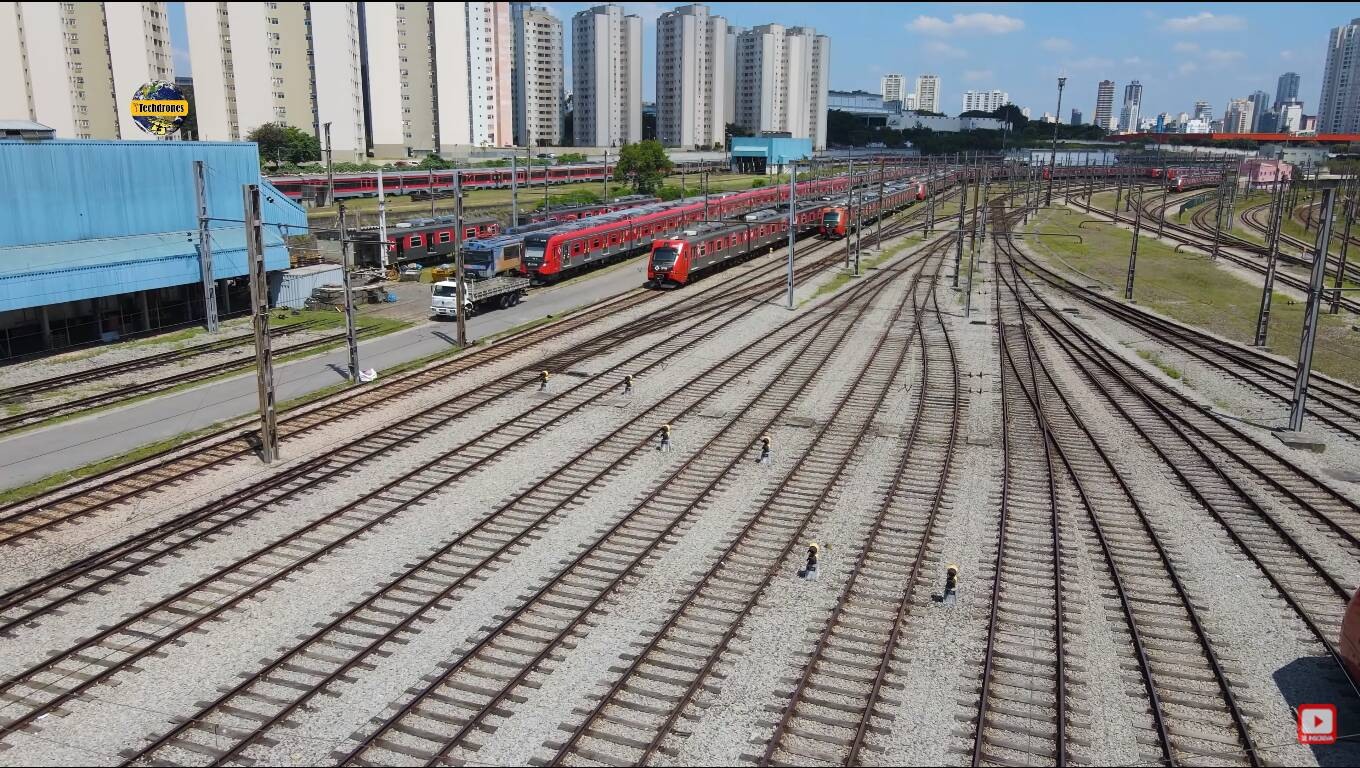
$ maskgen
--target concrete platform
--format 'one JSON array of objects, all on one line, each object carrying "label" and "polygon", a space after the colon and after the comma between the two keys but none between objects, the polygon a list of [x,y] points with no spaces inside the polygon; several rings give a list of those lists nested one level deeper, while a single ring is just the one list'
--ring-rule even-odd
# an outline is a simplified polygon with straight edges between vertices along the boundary
[{"label": "concrete platform", "polygon": [[1272,432],[1274,437],[1290,448],[1300,450],[1305,450],[1316,453],[1324,453],[1326,448],[1326,443],[1306,432],[1298,432],[1286,430]]}]

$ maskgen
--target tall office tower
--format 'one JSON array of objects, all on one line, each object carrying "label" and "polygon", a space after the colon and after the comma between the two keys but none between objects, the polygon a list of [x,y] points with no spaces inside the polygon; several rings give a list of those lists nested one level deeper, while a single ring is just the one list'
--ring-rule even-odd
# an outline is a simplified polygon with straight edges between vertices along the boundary
[{"label": "tall office tower", "polygon": [[1125,87],[1123,106],[1120,113],[1119,130],[1123,132],[1137,131],[1139,123],[1139,114],[1143,89],[1139,81],[1135,80]]},{"label": "tall office tower", "polygon": [[331,123],[331,142],[337,159],[364,160],[367,146],[358,2],[321,3],[287,2],[186,3],[185,9],[199,129],[202,140],[241,140],[262,124],[280,122],[310,132],[324,142],[324,124]]},{"label": "tall office tower", "polygon": [[1200,120],[1209,121],[1213,119],[1213,114],[1209,102],[1205,101],[1196,101],[1194,107],[1194,114],[1193,119]]},{"label": "tall office tower", "polygon": [[736,123],[754,132],[770,131],[787,132],[796,138],[811,138],[815,149],[824,149],[826,140],[827,94],[829,71],[829,39],[809,28],[786,28],[778,24],[756,26],[738,36],[737,65]]},{"label": "tall office tower", "polygon": [[1073,108],[1071,111],[1070,125],[1076,126],[1082,124],[1083,113],[1077,109]]},{"label": "tall office tower", "polygon": [[578,13],[573,18],[573,111],[575,145],[582,147],[611,147],[641,141],[641,70],[642,40],[641,17],[634,15],[625,15],[619,5],[601,5]]},{"label": "tall office tower", "polygon": [[1319,133],[1351,133],[1360,132],[1360,18],[1355,18],[1349,24],[1333,28],[1330,34],[1326,55],[1326,63],[1317,118]]},{"label": "tall office tower", "polygon": [[1113,115],[1113,104],[1115,88],[1114,80],[1101,80],[1098,86],[1098,93],[1094,117],[1094,124],[1107,131],[1114,130]]},{"label": "tall office tower", "polygon": [[1257,90],[1247,97],[1252,105],[1252,119],[1249,128],[1249,132],[1255,132],[1259,130],[1260,123],[1266,114],[1270,106],[1270,94],[1264,91]]},{"label": "tall office tower", "polygon": [[516,31],[516,49],[515,76],[520,95],[516,113],[516,143],[525,146],[561,145],[564,101],[564,55],[563,24],[552,13],[540,6],[522,10],[520,24]]},{"label": "tall office tower", "polygon": [[940,79],[937,75],[925,74],[918,77],[916,81],[916,97],[917,109],[921,111],[939,112],[939,97]]},{"label": "tall office tower", "polygon": [[1286,72],[1278,78],[1273,106],[1277,111],[1280,106],[1286,102],[1297,99],[1299,91],[1300,79],[1299,74],[1292,72]]},{"label": "tall office tower", "polygon": [[1230,99],[1223,122],[1224,131],[1228,133],[1249,133],[1253,124],[1254,108],[1252,100],[1247,98]]},{"label": "tall office tower", "polygon": [[881,79],[881,94],[884,102],[893,101],[903,101],[905,94],[905,79],[903,75],[899,74],[886,74]]},{"label": "tall office tower", "polygon": [[0,98],[12,116],[28,118],[53,128],[57,137],[93,139],[154,139],[135,125],[130,114],[130,102],[137,88],[152,80],[174,81],[174,75],[165,2],[94,3],[90,2],[0,2]]},{"label": "tall office tower", "polygon": [[706,5],[692,4],[664,13],[657,19],[656,88],[657,136],[664,146],[706,148],[723,143],[726,123],[730,122],[726,107],[727,82],[732,76],[727,67],[727,25],[724,17],[711,15]]}]

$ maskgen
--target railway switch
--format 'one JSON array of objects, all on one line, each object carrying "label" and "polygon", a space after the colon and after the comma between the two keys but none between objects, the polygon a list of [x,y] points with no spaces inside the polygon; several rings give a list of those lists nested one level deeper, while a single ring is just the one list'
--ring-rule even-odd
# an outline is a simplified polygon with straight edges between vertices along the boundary
[{"label": "railway switch", "polygon": [[806,561],[803,569],[798,572],[798,576],[806,580],[816,580],[818,575],[819,561],[818,563],[819,549],[819,544],[815,541],[811,541],[808,547]]},{"label": "railway switch", "polygon": [[540,387],[540,392],[547,391],[550,375],[547,370],[542,370],[539,377]]},{"label": "railway switch", "polygon": [[659,433],[660,443],[658,449],[663,452],[669,452],[671,449],[671,427],[668,423],[660,428]]},{"label": "railway switch", "polygon": [[956,601],[958,584],[959,569],[958,565],[952,563],[947,566],[946,573],[946,580],[944,588],[942,603],[947,606],[953,605]]},{"label": "railway switch", "polygon": [[761,452],[757,463],[765,464],[769,464],[771,460],[770,451],[771,439],[767,434],[760,439],[761,447]]}]

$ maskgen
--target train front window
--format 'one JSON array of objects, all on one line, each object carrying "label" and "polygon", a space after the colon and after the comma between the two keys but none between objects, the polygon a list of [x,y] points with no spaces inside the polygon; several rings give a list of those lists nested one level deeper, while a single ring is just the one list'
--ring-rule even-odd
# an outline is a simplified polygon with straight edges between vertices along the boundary
[{"label": "train front window", "polygon": [[834,226],[838,224],[839,220],[839,214],[835,212],[825,213],[822,224],[825,226]]},{"label": "train front window", "polygon": [[678,254],[677,249],[669,247],[661,247],[654,250],[652,254],[652,264],[654,268],[668,269],[674,266],[677,260]]},{"label": "train front window", "polygon": [[532,242],[526,241],[524,248],[524,256],[523,261],[526,266],[533,267],[542,266],[544,262],[544,256],[546,243],[540,242]]},{"label": "train front window", "polygon": [[465,252],[465,260],[468,267],[476,269],[490,266],[492,262],[492,251],[485,249],[467,249]]}]

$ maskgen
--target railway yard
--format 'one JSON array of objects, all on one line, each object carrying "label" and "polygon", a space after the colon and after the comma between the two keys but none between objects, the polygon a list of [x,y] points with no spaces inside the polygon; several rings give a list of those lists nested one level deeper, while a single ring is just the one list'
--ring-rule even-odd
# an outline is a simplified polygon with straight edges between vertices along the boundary
[{"label": "railway yard", "polygon": [[[1360,765],[1360,742],[1305,746],[1295,737],[1300,704],[1335,704],[1342,736],[1360,733],[1360,695],[1341,628],[1360,573],[1360,307],[1349,293],[1322,322],[1305,416],[1310,451],[1278,440],[1289,415],[1312,246],[1302,232],[1283,236],[1269,346],[1252,346],[1257,307],[1268,257],[1269,197],[1243,200],[1222,228],[1213,202],[1177,212],[1194,195],[1147,175],[1059,180],[1046,207],[1040,170],[996,163],[987,171],[921,165],[868,180],[849,198],[844,178],[819,179],[796,219],[804,237],[789,260],[784,214],[745,214],[779,190],[714,200],[737,213],[708,244],[672,225],[667,246],[691,271],[643,272],[647,256],[529,293],[528,304],[617,278],[631,285],[455,353],[385,372],[374,383],[324,392],[279,414],[280,460],[261,463],[255,422],[245,417],[74,479],[8,490],[0,514],[0,765],[807,765]],[[0,391],[0,436],[80,429],[118,409],[249,369],[250,336],[228,334],[100,358],[26,362]],[[275,330],[275,354],[308,353],[344,339],[334,326],[304,317]],[[854,276],[846,240],[825,236],[824,208],[861,224]],[[1134,301],[1124,300],[1123,269],[1134,236],[1144,249]],[[372,323],[370,346],[398,326]]]}]

